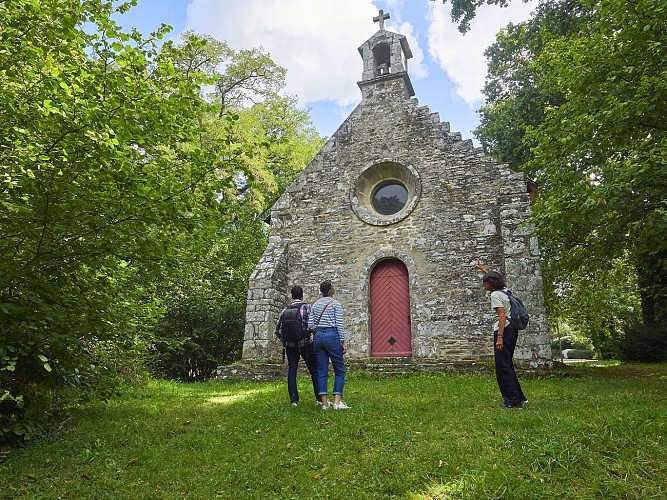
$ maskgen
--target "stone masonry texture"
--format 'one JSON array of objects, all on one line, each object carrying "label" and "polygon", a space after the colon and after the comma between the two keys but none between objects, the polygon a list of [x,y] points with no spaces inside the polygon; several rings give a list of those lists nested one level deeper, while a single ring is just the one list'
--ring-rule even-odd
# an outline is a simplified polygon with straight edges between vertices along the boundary
[{"label": "stone masonry texture", "polygon": [[[290,300],[289,292],[294,283],[304,287],[304,300],[313,303],[319,296],[319,282],[331,278],[336,288],[336,297],[344,305],[349,360],[369,361],[371,349],[369,279],[374,266],[385,258],[402,260],[409,272],[412,359],[469,362],[493,358],[492,315],[488,294],[481,287],[481,273],[474,265],[475,258],[505,275],[508,288],[523,299],[532,318],[527,329],[521,332],[515,355],[516,364],[537,368],[551,365],[551,354],[543,296],[538,245],[529,225],[530,205],[524,176],[495,161],[440,121],[438,114],[419,104],[413,93],[407,70],[407,59],[411,56],[404,37],[381,29],[359,49],[364,61],[360,89],[363,99],[272,208],[269,244],[249,281],[243,361],[279,362],[282,347],[273,334],[280,311]],[[374,213],[367,190],[387,179],[400,181],[409,191],[407,207],[391,217]],[[375,47],[383,43],[390,47],[391,72],[373,73]]]}]

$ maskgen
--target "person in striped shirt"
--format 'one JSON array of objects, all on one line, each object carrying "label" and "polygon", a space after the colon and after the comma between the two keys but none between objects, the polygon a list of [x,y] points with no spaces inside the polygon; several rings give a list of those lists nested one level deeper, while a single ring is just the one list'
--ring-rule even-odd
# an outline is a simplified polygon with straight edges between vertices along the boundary
[{"label": "person in striped shirt", "polygon": [[[322,409],[326,410],[331,407],[336,410],[344,410],[349,408],[346,403],[341,400],[345,381],[345,371],[344,355],[347,350],[346,334],[344,329],[343,306],[338,300],[334,299],[335,289],[330,280],[325,280],[320,285],[322,297],[314,303],[308,321],[308,328],[315,332],[314,341],[314,348],[318,371],[319,383],[319,393],[322,403]],[[334,377],[333,394],[334,398],[333,405],[328,398],[328,381],[329,359],[333,367]]]}]

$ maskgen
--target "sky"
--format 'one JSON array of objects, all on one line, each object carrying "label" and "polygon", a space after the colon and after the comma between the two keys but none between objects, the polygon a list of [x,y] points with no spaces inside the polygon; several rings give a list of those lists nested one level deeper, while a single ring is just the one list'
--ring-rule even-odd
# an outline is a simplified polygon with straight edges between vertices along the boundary
[{"label": "sky", "polygon": [[413,56],[408,62],[408,70],[419,104],[439,114],[441,121],[449,122],[451,130],[462,134],[463,139],[474,139],[473,131],[479,124],[478,108],[483,104],[482,90],[486,74],[486,60],[482,52],[495,41],[495,33],[510,22],[516,23],[529,19],[537,1],[512,0],[507,8],[485,5],[479,8],[468,33],[462,35],[450,18],[450,5],[428,0],[138,0],[138,4],[118,20],[125,29],[136,28],[146,35],[164,23],[173,26],[169,38],[179,41],[181,32],[189,30],[225,41],[234,50],[263,48],[276,63],[287,69],[287,84],[286,93],[297,96],[301,107],[309,110],[315,127],[322,136],[331,136],[361,100],[361,92],[357,85],[362,73],[362,60],[357,49],[380,28],[373,20],[381,9],[391,17],[385,23],[385,29],[407,36]]}]

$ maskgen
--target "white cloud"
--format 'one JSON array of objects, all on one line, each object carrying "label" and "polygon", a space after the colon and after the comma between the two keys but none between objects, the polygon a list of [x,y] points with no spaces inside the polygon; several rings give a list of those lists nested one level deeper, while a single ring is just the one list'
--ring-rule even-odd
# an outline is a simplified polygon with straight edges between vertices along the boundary
[{"label": "white cloud", "polygon": [[404,2],[404,0],[385,0],[385,4],[386,6],[385,11],[390,12],[401,12],[403,8]]},{"label": "white cloud", "polygon": [[[224,0],[193,0],[187,9],[186,28],[226,41],[233,49],[263,47],[277,64],[287,68],[287,93],[298,95],[303,104],[324,100],[334,101],[338,106],[346,108],[360,100],[361,95],[356,82],[360,80],[363,67],[357,48],[377,30],[377,25],[372,25],[372,18],[378,14],[378,9],[372,0]],[[413,26],[408,23],[403,23],[393,30],[406,35],[413,53],[409,66],[411,75],[416,78],[424,77],[428,74],[423,63],[424,54],[413,34]],[[403,0],[394,0],[394,4],[399,5]]]},{"label": "white cloud", "polygon": [[450,18],[451,6],[440,2],[430,2],[428,39],[429,53],[454,84],[454,92],[462,98],[471,108],[483,100],[482,89],[485,81],[487,66],[483,51],[495,41],[495,34],[510,22],[517,23],[528,19],[537,2],[533,0],[527,3],[517,0],[513,0],[506,8],[484,5],[477,8],[476,17],[471,21],[469,33],[462,35]]}]

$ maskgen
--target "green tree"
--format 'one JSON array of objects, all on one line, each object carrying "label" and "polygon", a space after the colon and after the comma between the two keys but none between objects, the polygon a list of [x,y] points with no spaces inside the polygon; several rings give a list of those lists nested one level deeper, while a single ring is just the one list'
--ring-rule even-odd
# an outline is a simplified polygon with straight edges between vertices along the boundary
[{"label": "green tree", "polygon": [[592,11],[591,17],[579,26],[575,33],[551,39],[534,62],[539,85],[546,89],[559,89],[567,98],[561,106],[548,108],[542,123],[529,128],[526,140],[533,150],[534,159],[528,162],[528,168],[540,172],[539,180],[542,190],[535,207],[535,222],[542,241],[547,241],[551,256],[560,260],[559,265],[566,268],[608,269],[610,261],[627,253],[636,267],[644,322],[650,324],[667,322],[667,242],[664,237],[667,230],[667,130],[664,119],[667,108],[667,35],[662,21],[667,10],[665,3],[657,0],[641,0],[630,5],[620,0],[609,0],[602,2],[584,2]]},{"label": "green tree", "polygon": [[452,5],[451,18],[453,22],[458,23],[458,28],[461,33],[466,33],[470,28],[470,22],[474,18],[478,7],[485,4],[492,5],[497,5],[501,7],[505,7],[508,5],[510,0],[442,0],[443,5],[449,2]]},{"label": "green tree", "polygon": [[[538,179],[540,189],[534,209],[534,220],[544,256],[545,272],[557,283],[584,290],[597,300],[593,303],[579,299],[572,302],[589,309],[610,303],[600,296],[600,282],[619,283],[607,275],[630,262],[635,271],[625,275],[635,277],[641,299],[643,321],[648,324],[665,321],[667,286],[667,267],[665,243],[667,184],[665,176],[665,72],[667,67],[666,34],[660,23],[666,7],[658,0],[639,1],[629,5],[619,0],[543,2],[531,21],[508,27],[486,53],[491,59],[486,91],[489,100],[482,109],[482,123],[477,132],[487,150]],[[546,294],[551,312],[558,311],[556,294]],[[621,288],[604,292],[617,299],[627,289]],[[591,319],[592,325],[606,323]],[[621,314],[616,317],[630,317],[634,314]]]},{"label": "green tree", "polygon": [[[199,248],[200,259],[180,264],[176,276],[162,286],[161,293],[166,312],[155,327],[155,337],[150,356],[152,369],[159,375],[186,380],[201,380],[211,377],[219,364],[234,361],[240,357],[244,330],[248,278],[266,246],[266,229],[264,221],[268,209],[309,162],[322,144],[322,140],[314,129],[306,112],[298,109],[296,98],[282,95],[285,71],[265,56],[258,58],[256,50],[233,52],[224,43],[207,36],[186,32],[180,44],[170,46],[180,72],[199,68],[217,82],[231,82],[240,80],[240,68],[252,67],[253,83],[227,86],[227,96],[222,101],[218,93],[208,96],[214,109],[220,109],[223,101],[235,117],[234,140],[229,146],[236,149],[237,161],[243,161],[244,169],[234,179],[234,186],[219,193],[218,202],[233,209],[233,217]],[[201,117],[202,128],[198,141],[202,147],[220,142],[226,134],[218,111],[207,113]],[[250,89],[257,102],[242,97]]]},{"label": "green tree", "polygon": [[298,108],[296,98],[291,96],[272,96],[265,100],[239,112],[238,132],[244,141],[255,142],[261,141],[267,147],[255,149],[256,153],[248,163],[246,169],[252,173],[254,182],[251,188],[258,215],[264,214],[282,194],[287,186],[292,183],[318,151],[324,141],[314,128],[307,112]]},{"label": "green tree", "polygon": [[484,52],[488,62],[486,83],[483,91],[486,98],[485,104],[479,109],[480,124],[474,132],[486,152],[507,163],[515,170],[524,170],[531,177],[536,178],[538,171],[526,171],[529,162],[533,157],[529,145],[524,142],[527,127],[538,125],[544,120],[546,109],[560,106],[566,99],[561,88],[544,88],[538,84],[533,61],[542,51],[546,43],[555,36],[564,36],[575,31],[580,24],[589,16],[589,11],[577,0],[543,1],[535,12],[531,21],[516,25],[510,24],[496,35],[496,42]]},{"label": "green tree", "polygon": [[590,339],[599,359],[616,356],[616,345],[621,337],[621,330],[639,322],[641,314],[635,269],[626,258],[612,260],[605,270],[577,269],[567,274],[558,266],[545,265],[543,270],[546,281],[556,284],[549,294],[554,295],[548,298],[553,321],[566,324],[581,336]]},{"label": "green tree", "polygon": [[299,109],[297,97],[284,94],[286,69],[277,65],[262,49],[231,50],[228,45],[209,36],[186,31],[180,44],[172,46],[172,55],[180,71],[188,71],[195,67],[204,72],[215,82],[214,91],[207,94],[206,98],[217,111],[217,118],[212,112],[201,117],[203,133],[200,137],[202,146],[220,141],[222,130],[217,119],[229,111],[239,118],[235,128],[235,141],[246,146],[244,158],[248,180],[253,180],[252,184],[241,182],[250,191],[245,196],[252,195],[258,212],[262,213],[272,204],[312,158],[324,142],[313,126],[307,111]]},{"label": "green tree", "polygon": [[275,64],[268,54],[261,49],[243,49],[237,53],[233,52],[226,65],[224,71],[219,74],[215,86],[215,95],[218,100],[220,116],[230,108],[235,109],[244,106],[245,102],[257,103],[271,97],[276,97],[285,84],[286,70]]},{"label": "green tree", "polygon": [[165,282],[162,288],[165,313],[156,324],[154,340],[149,351],[149,362],[154,374],[170,378],[190,381],[210,379],[219,365],[229,363],[240,358],[245,324],[245,316],[248,278],[266,245],[266,234],[263,221],[257,220],[253,210],[248,210],[220,231],[203,258],[180,265],[170,282]]},{"label": "green tree", "polygon": [[201,97],[201,85],[215,83],[199,70],[178,71],[168,43],[162,51],[158,43],[168,28],[164,26],[145,40],[138,32],[123,34],[111,17],[136,2],[120,3],[109,0],[4,0],[0,5],[0,160],[0,323],[0,439],[38,434],[45,408],[38,406],[50,387],[88,383],[120,366],[119,353],[140,352],[148,331],[160,314],[158,287],[179,264],[195,257],[202,243],[234,216],[233,207],[219,203],[220,193],[236,190],[235,178],[243,173],[242,149],[233,140],[234,116],[219,120],[220,131],[202,148],[202,117],[211,112],[209,103]]},{"label": "green tree", "polygon": [[277,97],[284,88],[285,84],[286,69],[276,64],[262,48],[244,49],[237,52],[229,48],[227,43],[216,39],[208,35],[201,35],[187,30],[182,36],[182,40],[173,53],[178,70],[187,72],[198,71],[211,76],[214,84],[213,89],[208,96],[217,105],[219,118],[229,110],[236,111],[265,100]]}]

